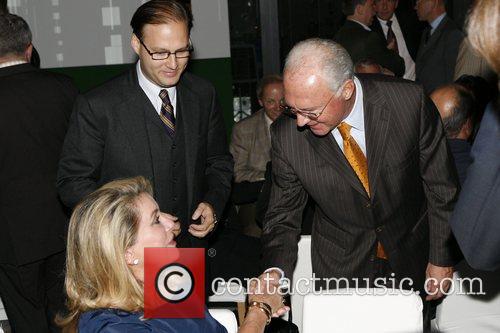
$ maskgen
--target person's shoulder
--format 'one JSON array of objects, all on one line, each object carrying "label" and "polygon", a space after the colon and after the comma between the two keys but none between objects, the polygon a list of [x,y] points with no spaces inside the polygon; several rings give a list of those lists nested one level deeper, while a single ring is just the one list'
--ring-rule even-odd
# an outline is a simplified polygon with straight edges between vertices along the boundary
[{"label": "person's shoulder", "polygon": [[422,85],[413,81],[393,76],[380,74],[356,74],[356,77],[361,81],[362,87],[368,90],[373,86],[377,87],[381,93],[389,93],[395,90],[402,90],[406,92],[420,95],[423,94],[423,90]]},{"label": "person's shoulder", "polygon": [[192,73],[186,71],[182,76],[179,82],[179,85],[187,88],[193,92],[198,94],[211,93],[215,91],[214,85],[208,80]]},{"label": "person's shoulder", "polygon": [[138,85],[136,75],[134,80],[134,75],[135,67],[125,71],[97,86],[87,91],[84,95],[88,100],[113,100],[113,97],[119,98],[123,95],[126,90],[132,87],[135,89],[140,89],[140,86]]},{"label": "person's shoulder", "polygon": [[81,315],[79,320],[78,329],[78,333],[116,333],[126,331],[131,333],[148,332],[148,327],[140,320],[140,316],[139,314],[113,309],[99,309],[86,312]]},{"label": "person's shoulder", "polygon": [[242,130],[251,130],[259,123],[264,123],[265,125],[265,120],[263,116],[265,110],[261,109],[247,117],[237,122],[234,126],[235,129]]}]

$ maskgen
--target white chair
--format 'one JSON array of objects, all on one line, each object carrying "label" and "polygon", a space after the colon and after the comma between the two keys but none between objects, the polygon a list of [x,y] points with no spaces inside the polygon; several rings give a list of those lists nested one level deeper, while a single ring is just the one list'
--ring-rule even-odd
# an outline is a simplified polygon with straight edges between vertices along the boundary
[{"label": "white chair", "polygon": [[386,294],[382,295],[379,289],[358,289],[360,293],[353,293],[357,290],[351,287],[349,294],[344,290],[339,290],[336,294],[322,295],[309,294],[304,297],[302,333],[338,332],[346,333],[369,332],[398,333],[423,332],[422,302],[421,298],[415,294],[405,295],[394,289],[394,295]]},{"label": "white chair", "polygon": [[237,309],[239,322],[242,323],[245,315],[246,309],[246,289],[242,286],[233,282],[228,283],[218,283],[217,288],[214,295],[208,297],[208,303],[235,303]]},{"label": "white chair", "polygon": [[236,317],[233,312],[227,309],[210,309],[208,310],[210,314],[210,315],[222,325],[225,327],[228,333],[237,333],[238,329],[238,325],[237,322]]},{"label": "white chair", "polygon": [[[292,287],[295,283],[295,281],[299,281],[301,278],[310,279],[312,276],[311,249],[311,235],[304,235],[303,237],[302,235],[298,244],[298,257],[295,269],[294,270],[292,278]],[[298,328],[300,333],[302,330],[302,314],[304,298],[304,294],[301,289],[300,295],[296,292],[292,292],[290,299],[291,303],[292,315],[292,321]]]},{"label": "white chair", "polygon": [[[478,332],[476,333],[500,332],[500,283],[500,271],[496,272],[486,272],[476,271],[470,268],[464,261],[456,267],[456,271],[453,280],[453,290],[450,289],[450,293],[437,308],[435,324],[436,328],[439,332],[446,333],[450,332],[459,333]],[[474,279],[472,291],[477,294],[470,294],[470,280],[465,280],[464,278]],[[480,295],[479,282],[478,277],[482,284],[482,291],[486,294]]]},{"label": "white chair", "polygon": [[7,320],[8,320],[3,304],[0,297],[0,333],[4,333],[3,324],[7,324]]}]

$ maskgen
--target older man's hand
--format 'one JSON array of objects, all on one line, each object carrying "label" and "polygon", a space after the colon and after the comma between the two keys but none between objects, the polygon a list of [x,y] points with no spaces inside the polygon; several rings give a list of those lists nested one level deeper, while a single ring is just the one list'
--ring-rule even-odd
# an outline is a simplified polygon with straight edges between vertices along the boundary
[{"label": "older man's hand", "polygon": [[249,301],[257,301],[266,303],[271,306],[273,317],[278,317],[284,315],[290,308],[284,304],[284,296],[285,296],[280,284],[281,273],[275,270],[271,270],[260,275],[258,279],[251,279],[249,287]]},{"label": "older man's hand", "polygon": [[453,276],[453,267],[442,267],[438,266],[428,263],[426,271],[426,291],[430,294],[426,296],[426,301],[433,300],[437,300],[445,295],[443,294],[447,292],[451,285],[451,280]]}]

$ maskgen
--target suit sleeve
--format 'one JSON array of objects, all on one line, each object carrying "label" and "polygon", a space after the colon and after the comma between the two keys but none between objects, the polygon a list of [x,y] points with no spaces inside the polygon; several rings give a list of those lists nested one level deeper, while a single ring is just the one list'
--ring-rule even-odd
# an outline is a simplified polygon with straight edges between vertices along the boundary
[{"label": "suit sleeve", "polygon": [[68,131],[63,146],[57,177],[57,188],[62,201],[68,207],[73,208],[86,195],[98,188],[97,181],[100,174],[104,144],[104,140],[102,136],[101,124],[95,115],[87,99],[83,96],[79,96],[76,101],[70,121]]},{"label": "suit sleeve", "polygon": [[211,95],[209,121],[207,141],[207,157],[205,170],[206,190],[203,201],[207,202],[213,206],[218,217],[221,218],[225,206],[229,197],[231,189],[231,182],[233,175],[233,160],[228,148],[227,138],[221,109],[218,103],[214,87]]},{"label": "suit sleeve", "polygon": [[366,49],[368,49],[375,62],[393,72],[396,76],[401,77],[404,75],[405,70],[405,66],[404,59],[400,57],[397,53],[387,48],[385,43],[383,39],[376,33],[374,32],[369,34],[367,41]]},{"label": "suit sleeve", "polygon": [[467,176],[461,193],[450,223],[456,238],[467,261],[473,268],[484,270],[495,270],[500,268],[500,113],[490,105],[483,118],[480,129],[474,143],[471,153],[473,161],[467,172]]},{"label": "suit sleeve", "polygon": [[262,239],[264,268],[278,267],[284,271],[286,277],[291,278],[295,264],[297,260],[297,244],[300,236],[303,211],[307,202],[308,195],[294,171],[287,161],[287,157],[283,152],[279,138],[272,136],[272,183],[270,201],[263,223],[263,230]]},{"label": "suit sleeve", "polygon": [[452,266],[458,262],[457,247],[449,225],[449,220],[458,196],[458,178],[455,166],[445,136],[443,127],[438,113],[434,105],[426,95],[421,90],[421,98],[422,102],[420,130],[420,172],[423,179],[425,196],[427,200],[428,218],[430,229],[430,243],[429,260],[432,264],[443,267]]}]

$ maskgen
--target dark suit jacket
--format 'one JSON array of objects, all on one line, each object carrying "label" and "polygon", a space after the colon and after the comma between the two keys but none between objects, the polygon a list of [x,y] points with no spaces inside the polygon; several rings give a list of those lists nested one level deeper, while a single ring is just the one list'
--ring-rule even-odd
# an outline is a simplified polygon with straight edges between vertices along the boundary
[{"label": "dark suit jacket", "polygon": [[471,144],[467,140],[459,139],[448,139],[448,141],[450,148],[455,164],[459,178],[460,183],[462,186],[466,178],[467,170],[472,161],[470,153],[471,149]]},{"label": "dark suit jacket", "polygon": [[[164,126],[152,104],[138,84],[137,74],[135,65],[130,71],[95,89],[78,98],[64,145],[58,173],[58,189],[64,203],[70,207],[74,206],[86,195],[105,183],[115,179],[141,175],[151,180],[154,188],[155,197],[161,209],[166,212],[168,191],[171,179],[165,173],[163,160],[169,152],[162,143],[162,138],[154,133],[159,133],[158,128],[164,130]],[[233,164],[229,153],[221,109],[218,104],[214,87],[207,81],[188,73],[184,73],[177,86],[177,112],[183,116],[181,120],[184,131],[184,138],[186,169],[187,202],[183,203],[181,211],[186,220],[180,221],[183,232],[181,237],[186,235],[186,230],[191,222],[190,218],[199,203],[203,201],[210,203],[220,218],[229,196]],[[196,238],[188,236],[193,242]]]},{"label": "dark suit jacket", "polygon": [[500,268],[500,108],[492,103],[488,107],[483,117],[480,128],[473,145],[471,153],[473,161],[467,172],[467,176],[461,194],[450,222],[455,236],[468,263],[475,269],[492,270]]},{"label": "dark suit jacket", "polygon": [[425,92],[429,94],[438,87],[445,84],[453,82],[457,57],[460,45],[464,37],[463,33],[458,29],[453,21],[446,15],[426,42],[426,38],[431,30],[429,26],[422,35],[416,61],[416,78],[424,87]]},{"label": "dark suit jacket", "polygon": [[[398,17],[398,22],[402,31],[405,42],[408,50],[413,60],[417,59],[416,58],[418,49],[421,38],[422,31],[421,27],[418,23],[418,21],[412,20],[413,17],[410,18],[409,15],[404,16],[403,14],[394,13]],[[383,31],[380,23],[378,19],[374,17],[372,25],[370,27],[374,32],[378,33],[380,37],[386,40],[386,37]]]},{"label": "dark suit jacket", "polygon": [[348,52],[351,57],[354,64],[361,60],[369,58],[376,62],[380,65],[394,72],[396,76],[404,76],[405,68],[404,60],[394,51],[387,49],[385,40],[380,37],[377,33],[365,29],[359,24],[350,20],[346,20],[345,24],[339,29],[334,38],[334,40],[343,46]]},{"label": "dark suit jacket", "polygon": [[67,217],[58,198],[55,184],[57,165],[74,100],[78,92],[70,79],[61,75],[39,70],[28,64],[21,64],[0,69],[0,247],[0,263],[6,263],[20,265],[35,261],[64,250],[67,224]]},{"label": "dark suit jacket", "polygon": [[453,239],[448,223],[458,192],[458,181],[439,115],[432,102],[425,96],[421,87],[414,83],[380,75],[359,76],[363,88],[364,118],[371,198],[366,192],[332,135],[317,137],[308,129],[298,130],[294,119],[283,116],[272,125],[272,147],[273,185],[263,231],[264,256],[266,267],[281,267],[290,278],[297,258],[297,242],[300,232],[302,212],[309,195],[317,203],[312,229],[312,267],[317,277],[363,278],[371,275],[377,240],[382,243],[397,278],[412,277],[416,289],[422,289],[425,269],[428,262],[441,266],[453,266],[457,261],[450,247]]}]

